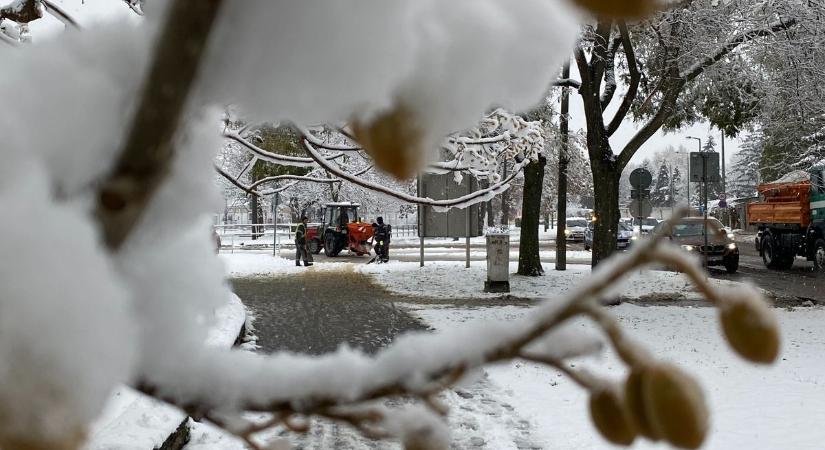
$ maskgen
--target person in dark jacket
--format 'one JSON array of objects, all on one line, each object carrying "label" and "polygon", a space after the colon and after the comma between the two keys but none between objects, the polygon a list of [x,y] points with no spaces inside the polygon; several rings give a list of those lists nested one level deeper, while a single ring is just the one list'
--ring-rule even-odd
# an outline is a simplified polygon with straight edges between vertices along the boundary
[{"label": "person in dark jacket", "polygon": [[296,255],[295,260],[296,267],[301,265],[301,258],[304,262],[304,266],[311,266],[313,263],[311,255],[307,248],[306,234],[307,230],[306,225],[309,219],[305,216],[301,216],[301,222],[297,227],[295,234]]},{"label": "person in dark jacket", "polygon": [[373,231],[373,240],[375,244],[375,249],[376,255],[380,262],[386,263],[389,259],[389,246],[391,238],[391,227],[389,224],[385,224],[383,218],[379,216],[376,220],[377,223],[372,223]]}]

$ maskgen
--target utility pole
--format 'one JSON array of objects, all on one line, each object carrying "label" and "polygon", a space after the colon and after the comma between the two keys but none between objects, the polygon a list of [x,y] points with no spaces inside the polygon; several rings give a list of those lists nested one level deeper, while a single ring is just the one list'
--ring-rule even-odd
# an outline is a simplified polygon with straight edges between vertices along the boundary
[{"label": "utility pole", "polygon": [[[692,216],[692,210],[690,202],[690,172],[689,174],[690,168],[690,152],[687,153],[688,168],[688,172],[686,175],[688,190],[687,195],[687,199],[689,211],[689,216]],[[698,141],[699,147],[699,152],[702,152],[701,138],[689,136],[687,136],[686,139],[694,139]]]},{"label": "utility pole", "polygon": [[671,205],[671,217],[673,217],[674,211],[674,196],[673,167],[672,163],[668,164],[669,168],[669,178],[670,196],[669,201]]},{"label": "utility pole", "polygon": [[[557,271],[566,270],[566,215],[567,193],[568,182],[567,177],[568,161],[569,103],[569,88],[563,87],[561,95],[560,116],[559,122],[560,138],[560,143],[558,169],[557,207],[558,213],[556,223],[556,262],[555,267]],[[563,79],[569,78],[570,69],[568,60],[563,67],[561,75]]]},{"label": "utility pole", "polygon": [[723,129],[721,132],[721,171],[722,189],[722,193],[726,196],[726,181],[725,158],[725,133]]}]

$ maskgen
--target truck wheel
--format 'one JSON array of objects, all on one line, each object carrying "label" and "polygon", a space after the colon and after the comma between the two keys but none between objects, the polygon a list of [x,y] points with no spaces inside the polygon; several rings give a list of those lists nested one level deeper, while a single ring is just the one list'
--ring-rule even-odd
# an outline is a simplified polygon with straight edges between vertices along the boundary
[{"label": "truck wheel", "polygon": [[815,270],[821,273],[825,273],[825,240],[821,238],[816,240],[814,247],[814,264]]},{"label": "truck wheel", "polygon": [[780,269],[782,265],[783,257],[777,245],[775,244],[770,236],[765,236],[762,240],[761,245],[763,262],[768,269]]}]

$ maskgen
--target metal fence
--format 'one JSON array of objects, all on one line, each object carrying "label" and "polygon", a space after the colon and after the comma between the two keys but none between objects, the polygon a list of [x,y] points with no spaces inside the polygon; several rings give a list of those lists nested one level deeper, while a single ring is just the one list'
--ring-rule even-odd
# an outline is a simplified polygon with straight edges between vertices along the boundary
[{"label": "metal fence", "polygon": [[392,225],[391,223],[392,227],[392,233],[393,237],[418,237],[418,224],[406,224]]},{"label": "metal fence", "polygon": [[[293,238],[297,225],[296,223],[277,223],[277,235],[273,234],[274,225],[270,224],[236,224],[214,225],[215,230],[221,241],[221,249],[230,251],[239,250],[250,250],[273,249],[280,250],[280,246],[293,247]],[[417,224],[399,224],[392,227],[393,237],[416,237],[418,232]]]},{"label": "metal fence", "polygon": [[[283,246],[292,246],[292,237],[295,231],[297,224],[287,223],[278,224],[274,228],[272,223],[267,224],[237,224],[215,225],[213,226],[221,241],[221,249],[226,249],[232,252],[237,249],[247,250],[266,249],[271,249]],[[277,228],[277,235],[272,231]]]}]

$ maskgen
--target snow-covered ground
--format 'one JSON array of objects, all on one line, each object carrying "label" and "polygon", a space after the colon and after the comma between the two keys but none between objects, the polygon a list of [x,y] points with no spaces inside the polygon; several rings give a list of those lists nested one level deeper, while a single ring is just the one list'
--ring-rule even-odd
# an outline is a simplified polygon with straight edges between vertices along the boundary
[{"label": "snow-covered ground", "polygon": [[[92,424],[89,442],[84,446],[84,450],[146,450],[160,447],[169,435],[177,429],[186,416],[183,412],[176,408],[144,395],[126,386],[122,386],[113,392],[101,416]],[[238,296],[232,295],[225,305],[217,309],[207,335],[206,345],[228,348],[232,346],[246,320],[246,311]]]},{"label": "snow-covered ground", "polygon": [[[484,293],[483,288],[486,277],[486,261],[472,261],[470,269],[466,269],[463,262],[437,262],[427,262],[423,268],[417,263],[401,262],[392,262],[385,264],[356,266],[363,272],[372,275],[375,281],[390,291],[404,295],[413,295],[445,299],[454,298],[486,298],[499,296],[502,294]],[[612,295],[627,298],[641,298],[667,300],[698,300],[699,296],[683,274],[668,271],[647,270],[634,272],[613,290]],[[510,283],[512,296],[527,298],[542,298],[555,297],[584,282],[590,273],[590,266],[568,264],[566,271],[554,271],[552,265],[545,265],[545,275],[541,277],[528,277],[513,275],[517,270],[518,262],[510,262]],[[712,279],[711,282],[720,285],[736,284],[729,281]]]},{"label": "snow-covered ground", "polygon": [[[713,413],[712,430],[704,449],[805,450],[821,449],[825,431],[820,425],[825,419],[825,384],[819,380],[825,369],[825,336],[820,332],[825,316],[825,308],[777,309],[783,333],[783,353],[777,364],[766,368],[748,364],[733,354],[721,336],[715,309],[687,301],[680,306],[642,306],[645,302],[616,306],[609,310],[618,316],[628,334],[651,350],[657,357],[674,362],[696,376],[704,388]],[[443,400],[451,407],[450,424],[457,448],[513,449],[517,448],[566,449],[596,449],[613,448],[594,431],[587,412],[587,396],[574,384],[555,371],[536,364],[514,361],[488,367],[475,383],[446,393]],[[493,296],[482,292],[485,262],[475,262],[466,270],[462,262],[434,262],[420,268],[417,263],[392,263],[380,265],[318,264],[311,270],[358,270],[373,277],[376,282],[398,294],[443,298],[479,298],[479,304],[471,307],[442,304],[398,304],[438,331],[478,321],[515,320],[531,309],[523,306],[485,306],[484,299]],[[628,298],[694,299],[698,297],[681,274],[652,270],[633,273],[616,293]],[[591,268],[581,265],[569,265],[566,272],[557,272],[546,266],[546,276],[536,278],[511,275],[512,295],[522,297],[554,297],[587,280]],[[261,254],[221,255],[232,275],[284,275],[296,270],[292,261]],[[202,423],[194,425],[188,450],[242,450],[242,444]],[[609,348],[603,355],[581,359],[575,362],[609,378],[620,379],[626,370]],[[670,447],[638,440],[634,449],[665,449]],[[581,320],[580,326],[596,331],[590,323]],[[322,433],[338,431],[322,424]],[[399,448],[396,444],[389,443],[376,448]],[[509,268],[515,273],[516,262]]]},{"label": "snow-covered ground", "polygon": [[[825,337],[819,331],[825,318],[825,309],[778,310],[783,336],[783,349],[779,363],[768,368],[754,366],[735,356],[720,335],[715,309],[702,307],[647,307],[625,304],[612,309],[630,335],[653,351],[660,358],[675,362],[698,378],[705,390],[712,412],[712,430],[704,449],[730,450],[735,449],[770,450],[783,449],[808,450],[821,449],[825,436],[825,429],[821,425],[825,419],[825,384],[820,380],[825,368]],[[587,411],[587,398],[580,388],[553,370],[531,363],[515,361],[487,368],[492,391],[498,394],[497,403],[511,406],[515,414],[530,422],[531,439],[543,448],[588,449],[611,448],[591,426]],[[438,330],[474,321],[511,320],[526,313],[528,308],[506,307],[462,309],[423,307],[419,305],[407,305],[418,316]],[[624,368],[609,349],[604,355],[576,362],[608,377],[619,378],[623,376]],[[496,422],[489,422],[491,439],[513,432]],[[665,449],[670,447],[638,440],[635,449]]]}]

